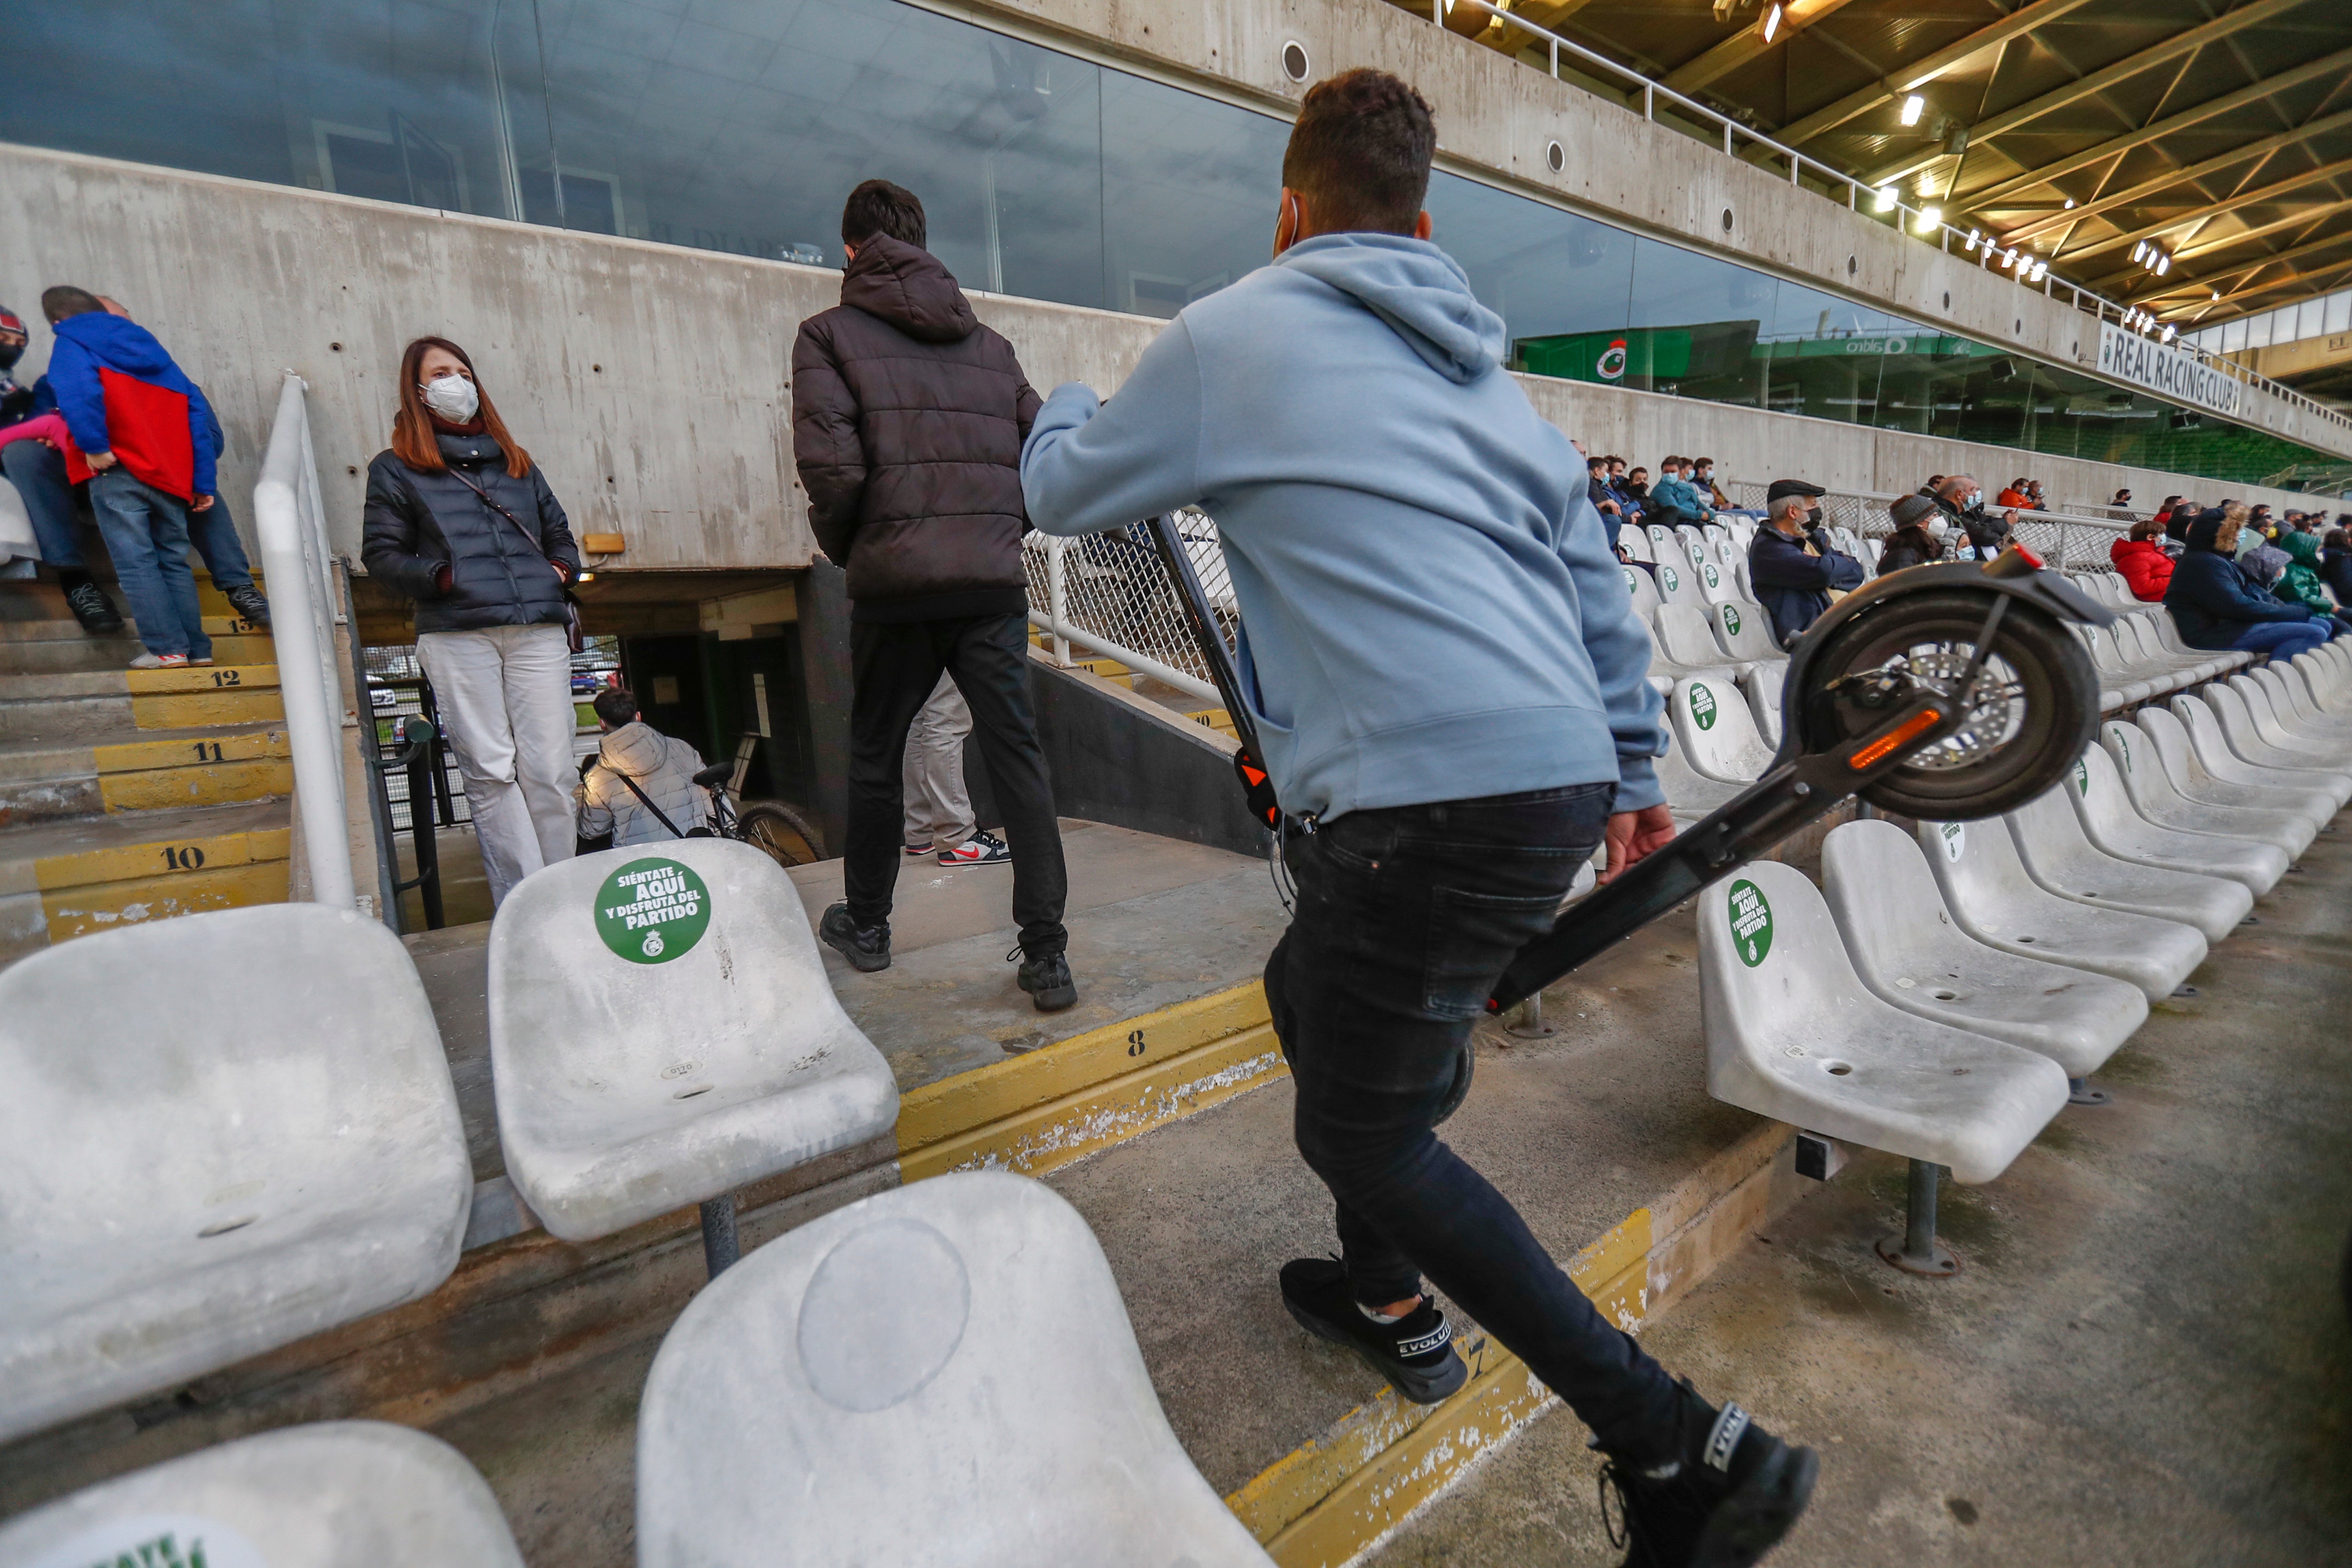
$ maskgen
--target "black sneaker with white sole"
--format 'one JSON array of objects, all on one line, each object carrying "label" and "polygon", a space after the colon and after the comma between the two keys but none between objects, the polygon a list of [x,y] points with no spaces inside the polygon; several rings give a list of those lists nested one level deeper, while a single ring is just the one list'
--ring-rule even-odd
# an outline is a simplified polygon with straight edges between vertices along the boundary
[{"label": "black sneaker with white sole", "polygon": [[[1676,1450],[1681,1458],[1664,1477],[1612,1454],[1601,1473],[1602,1511],[1612,1543],[1628,1549],[1623,1568],[1749,1568],[1782,1540],[1805,1510],[1818,1476],[1819,1456],[1810,1448],[1790,1446],[1763,1429],[1736,1403],[1712,1407],[1685,1380],[1681,1389]],[[1609,1498],[1612,1489],[1622,1514],[1622,1529],[1609,1518]]]},{"label": "black sneaker with white sole", "polygon": [[260,627],[268,627],[271,623],[269,605],[257,587],[247,586],[224,590],[224,597],[241,617],[252,625]]},{"label": "black sneaker with white sole", "polygon": [[1425,1294],[1415,1310],[1393,1324],[1369,1318],[1355,1300],[1342,1264],[1335,1258],[1297,1258],[1283,1266],[1279,1277],[1284,1303],[1291,1315],[1307,1332],[1357,1352],[1408,1400],[1422,1405],[1438,1404],[1460,1389],[1468,1379],[1468,1368],[1451,1344],[1452,1326]]},{"label": "black sneaker with white sole", "polygon": [[859,972],[875,972],[889,968],[891,961],[889,927],[887,922],[865,928],[856,927],[844,901],[832,904],[822,916],[817,933],[823,942],[843,954]]},{"label": "black sneaker with white sole", "polygon": [[976,832],[961,846],[938,851],[938,861],[943,865],[983,865],[1010,863],[1012,853],[1007,843],[983,829]]},{"label": "black sneaker with white sole", "polygon": [[1050,1013],[1065,1010],[1076,1004],[1077,991],[1065,954],[1059,952],[1028,958],[1018,947],[1007,955],[1007,961],[1022,959],[1016,980],[1021,989],[1032,994],[1033,1005],[1038,1012]]},{"label": "black sneaker with white sole", "polygon": [[85,633],[95,636],[112,636],[124,630],[125,621],[107,594],[94,582],[84,579],[65,591],[66,603]]}]

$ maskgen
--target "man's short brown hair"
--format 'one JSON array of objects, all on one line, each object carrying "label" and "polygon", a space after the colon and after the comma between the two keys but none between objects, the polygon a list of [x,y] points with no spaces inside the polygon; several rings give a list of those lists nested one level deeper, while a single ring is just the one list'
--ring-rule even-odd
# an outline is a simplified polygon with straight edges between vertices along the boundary
[{"label": "man's short brown hair", "polygon": [[1429,105],[1412,86],[1391,74],[1360,67],[1317,84],[1305,97],[1283,160],[1282,183],[1311,203],[1317,229],[1328,232],[1354,230],[1409,235],[1415,226],[1426,196],[1434,147],[1433,121]]},{"label": "man's short brown hair", "polygon": [[102,311],[104,307],[95,295],[77,286],[60,285],[44,289],[41,300],[45,318],[52,324],[77,315]]},{"label": "man's short brown hair", "polygon": [[921,249],[927,247],[927,219],[920,199],[903,187],[886,180],[870,178],[855,188],[845,204],[840,233],[845,245],[863,246],[877,234],[884,234]]}]

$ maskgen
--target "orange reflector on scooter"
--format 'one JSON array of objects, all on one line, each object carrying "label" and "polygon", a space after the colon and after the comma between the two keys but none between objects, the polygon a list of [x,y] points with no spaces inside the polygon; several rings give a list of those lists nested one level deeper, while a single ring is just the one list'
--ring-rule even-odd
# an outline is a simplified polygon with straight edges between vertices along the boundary
[{"label": "orange reflector on scooter", "polygon": [[1922,733],[1942,721],[1943,714],[1932,708],[1924,710],[1892,732],[1857,752],[1849,761],[1849,767],[1854,771],[1864,771]]}]

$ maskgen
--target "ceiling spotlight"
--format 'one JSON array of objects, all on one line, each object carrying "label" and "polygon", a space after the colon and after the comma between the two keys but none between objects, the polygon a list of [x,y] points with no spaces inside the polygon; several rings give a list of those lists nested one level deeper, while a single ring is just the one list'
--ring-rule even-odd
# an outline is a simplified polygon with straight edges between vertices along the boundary
[{"label": "ceiling spotlight", "polygon": [[1892,211],[1895,207],[1897,192],[1895,186],[1891,184],[1879,188],[1875,195],[1875,211],[1882,213]]},{"label": "ceiling spotlight", "polygon": [[1773,41],[1783,17],[1783,6],[1780,4],[1774,4],[1770,7],[1764,20],[1761,36],[1764,43],[1769,45]]},{"label": "ceiling spotlight", "polygon": [[2211,289],[2210,293],[2212,301],[2218,302],[2221,298],[2221,290]]},{"label": "ceiling spotlight", "polygon": [[2144,263],[2149,247],[2145,240],[2137,242],[2132,252],[2132,260],[2136,263]]},{"label": "ceiling spotlight", "polygon": [[1907,128],[1918,125],[1926,104],[1923,97],[1916,93],[1907,96],[1904,100],[1901,109],[1901,124]]},{"label": "ceiling spotlight", "polygon": [[1916,218],[1917,231],[1923,235],[1934,232],[1941,222],[1942,213],[1940,207],[1929,206],[1920,210]]},{"label": "ceiling spotlight", "polygon": [[1964,249],[1967,253],[1973,254],[1977,249],[1982,238],[1981,228],[1972,226],[1967,237]]},{"label": "ceiling spotlight", "polygon": [[2076,205],[2075,199],[2069,197],[2064,200],[2064,210],[2072,210]]},{"label": "ceiling spotlight", "polygon": [[2049,265],[2047,260],[2036,260],[2030,270],[2027,281],[2032,282],[2039,282],[2047,275]]},{"label": "ceiling spotlight", "polygon": [[2154,269],[2157,276],[2161,277],[2168,273],[2172,258],[2168,255],[2159,255],[2157,258]]},{"label": "ceiling spotlight", "polygon": [[2168,343],[2174,339],[2178,331],[2177,325],[2168,324],[2164,329],[2161,335],[2162,341]]}]

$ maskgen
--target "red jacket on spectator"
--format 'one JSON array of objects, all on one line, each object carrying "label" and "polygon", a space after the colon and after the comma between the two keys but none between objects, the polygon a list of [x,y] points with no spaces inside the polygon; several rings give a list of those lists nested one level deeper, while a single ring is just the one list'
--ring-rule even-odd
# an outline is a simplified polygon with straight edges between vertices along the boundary
[{"label": "red jacket on spectator", "polygon": [[2174,571],[2174,561],[2152,540],[2135,541],[2119,537],[2111,547],[2111,559],[2137,600],[2153,603],[2162,600]]}]

